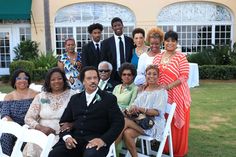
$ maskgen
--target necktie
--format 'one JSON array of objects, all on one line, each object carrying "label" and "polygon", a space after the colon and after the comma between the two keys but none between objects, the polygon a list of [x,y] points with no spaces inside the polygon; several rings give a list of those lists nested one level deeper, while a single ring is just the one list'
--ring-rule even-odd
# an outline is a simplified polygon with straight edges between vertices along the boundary
[{"label": "necktie", "polygon": [[99,83],[99,88],[103,90],[102,88],[105,83],[105,81],[101,80]]},{"label": "necktie", "polygon": [[100,55],[99,44],[96,44],[96,48],[97,54],[100,58]]},{"label": "necktie", "polygon": [[120,42],[119,40],[120,55],[120,60],[121,64],[125,62],[124,51],[124,45],[121,37],[119,37]]}]

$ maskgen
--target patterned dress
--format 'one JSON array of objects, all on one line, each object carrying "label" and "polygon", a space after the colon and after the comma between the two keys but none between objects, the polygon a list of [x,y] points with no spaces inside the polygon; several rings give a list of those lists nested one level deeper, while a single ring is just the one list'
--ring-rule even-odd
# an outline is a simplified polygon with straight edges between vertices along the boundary
[{"label": "patterned dress", "polygon": [[[57,95],[56,95],[52,93],[44,92],[42,92],[36,96],[31,105],[25,117],[25,124],[29,125],[31,129],[32,128],[35,128],[37,124],[40,124],[44,126],[49,127],[55,130],[56,132],[56,138],[54,142],[54,145],[59,139],[59,135],[60,129],[59,122],[62,115],[70,99],[70,97],[76,93],[74,90],[67,90]],[[24,150],[24,155],[28,157],[39,157],[41,152],[41,148],[36,145],[30,144],[28,142]]]},{"label": "patterned dress", "polygon": [[180,52],[176,52],[176,53],[167,64],[164,64],[160,63],[162,57],[164,53],[160,54],[157,55],[154,59],[153,63],[158,65],[159,71],[159,77],[158,84],[168,85],[169,84],[177,80],[177,79],[181,81],[181,84],[168,91],[168,103],[172,103],[174,102],[177,104],[176,109],[172,123],[172,132],[174,152],[174,156],[183,156],[187,154],[188,148],[188,131],[189,127],[190,109],[191,98],[190,95],[190,90],[187,83],[188,78],[189,74],[189,64],[184,54]]},{"label": "patterned dress", "polygon": [[[2,118],[6,116],[13,118],[11,119],[21,125],[24,125],[24,120],[26,113],[28,110],[30,105],[33,100],[34,99],[24,99],[22,100],[1,101],[0,103],[2,104],[1,116]],[[13,135],[9,134],[2,134],[1,139],[1,144],[3,153],[10,156],[14,146],[16,139],[17,138]]]},{"label": "patterned dress", "polygon": [[65,53],[61,55],[58,60],[62,63],[63,63],[64,67],[64,69],[68,82],[69,80],[70,85],[73,90],[77,90],[82,91],[83,87],[83,86],[80,80],[79,81],[79,77],[80,71],[82,67],[81,55],[82,54],[78,53],[77,58],[74,65],[71,63],[69,58],[67,54],[68,53]]},{"label": "patterned dress", "polygon": [[164,115],[165,111],[165,107],[167,103],[167,99],[168,95],[167,96],[167,91],[163,89],[159,89],[161,90],[148,91],[144,91],[138,94],[137,97],[134,102],[134,105],[138,107],[150,109],[154,109],[158,110],[160,114],[157,116],[155,116],[154,122],[155,122],[154,126],[150,129],[146,130],[144,130],[146,135],[148,135],[158,140],[159,142],[161,139],[162,135],[165,125],[166,120],[165,119]]}]

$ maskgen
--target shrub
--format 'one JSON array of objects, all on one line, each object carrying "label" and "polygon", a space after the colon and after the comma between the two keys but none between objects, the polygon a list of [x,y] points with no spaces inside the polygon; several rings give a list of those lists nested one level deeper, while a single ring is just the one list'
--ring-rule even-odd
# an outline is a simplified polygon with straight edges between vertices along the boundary
[{"label": "shrub", "polygon": [[236,65],[236,44],[235,42],[233,48],[232,48],[228,45],[221,46],[219,45],[212,45],[212,48],[207,48],[197,53],[188,55],[187,57],[189,62],[194,62],[199,64],[200,65]]},{"label": "shrub", "polygon": [[31,61],[21,60],[17,60],[19,61],[13,61],[10,65],[9,70],[10,68],[10,74],[11,76],[13,72],[17,69],[23,69],[29,73],[32,78],[33,71],[35,68],[35,66],[33,62]]},{"label": "shrub", "polygon": [[41,54],[37,59],[36,57],[33,61],[35,65],[36,69],[45,69],[47,70],[53,67],[57,66],[57,59],[53,54],[53,52],[47,52],[49,53],[44,54],[46,53],[41,53]]},{"label": "shrub", "polygon": [[34,69],[33,72],[33,77],[32,77],[34,81],[40,81],[45,79],[45,76],[48,70],[46,69]]},{"label": "shrub", "polygon": [[13,60],[30,60],[38,57],[38,54],[39,50],[38,49],[39,43],[35,42],[37,41],[25,40],[27,41],[23,41],[18,44],[14,49],[15,50],[13,50],[16,55],[15,59]]},{"label": "shrub", "polygon": [[199,66],[199,73],[200,79],[210,79],[223,80],[236,79],[236,66],[226,65],[202,65],[204,66]]}]

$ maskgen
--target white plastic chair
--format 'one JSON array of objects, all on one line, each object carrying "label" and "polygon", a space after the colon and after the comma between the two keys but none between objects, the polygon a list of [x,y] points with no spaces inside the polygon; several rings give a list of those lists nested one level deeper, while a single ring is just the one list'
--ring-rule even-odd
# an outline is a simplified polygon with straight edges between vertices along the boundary
[{"label": "white plastic chair", "polygon": [[16,122],[0,120],[0,132],[5,133],[7,133],[15,135],[17,137],[17,141],[16,141],[12,152],[11,157],[23,157],[23,155],[21,149],[23,142],[27,142],[31,143],[36,144],[42,148],[42,151],[40,157],[48,157],[48,155],[53,145],[54,139],[55,139],[55,135],[54,134],[46,135],[42,132],[38,130],[32,129],[28,129],[28,127],[27,125],[21,126],[17,123]]},{"label": "white plastic chair", "polygon": [[[165,111],[168,115],[168,116],[165,127],[163,131],[163,132],[159,147],[157,152],[152,150],[151,147],[151,141],[156,139],[149,136],[142,135],[137,138],[141,140],[141,155],[140,153],[137,155],[141,157],[145,156],[149,157],[150,155],[154,155],[157,157],[163,157],[168,156],[173,157],[173,148],[172,139],[171,128],[171,124],[175,110],[176,106],[176,103],[172,103],[174,104],[167,104]],[[164,147],[167,139],[168,137],[169,155],[167,155],[163,154]],[[146,149],[146,153],[145,155],[145,151]]]},{"label": "white plastic chair", "polygon": [[109,149],[109,152],[106,157],[116,157],[116,154],[115,143],[112,143],[112,144]]}]

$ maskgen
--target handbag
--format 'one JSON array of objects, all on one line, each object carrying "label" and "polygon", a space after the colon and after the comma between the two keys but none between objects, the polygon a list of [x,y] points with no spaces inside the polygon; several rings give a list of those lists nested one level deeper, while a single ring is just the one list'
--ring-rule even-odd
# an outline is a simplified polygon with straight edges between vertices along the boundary
[{"label": "handbag", "polygon": [[155,118],[152,116],[147,116],[147,115],[142,113],[128,114],[128,112],[126,109],[124,112],[126,118],[130,118],[128,119],[132,120],[138,125],[145,130],[151,129],[153,127],[155,123],[153,119]]}]

